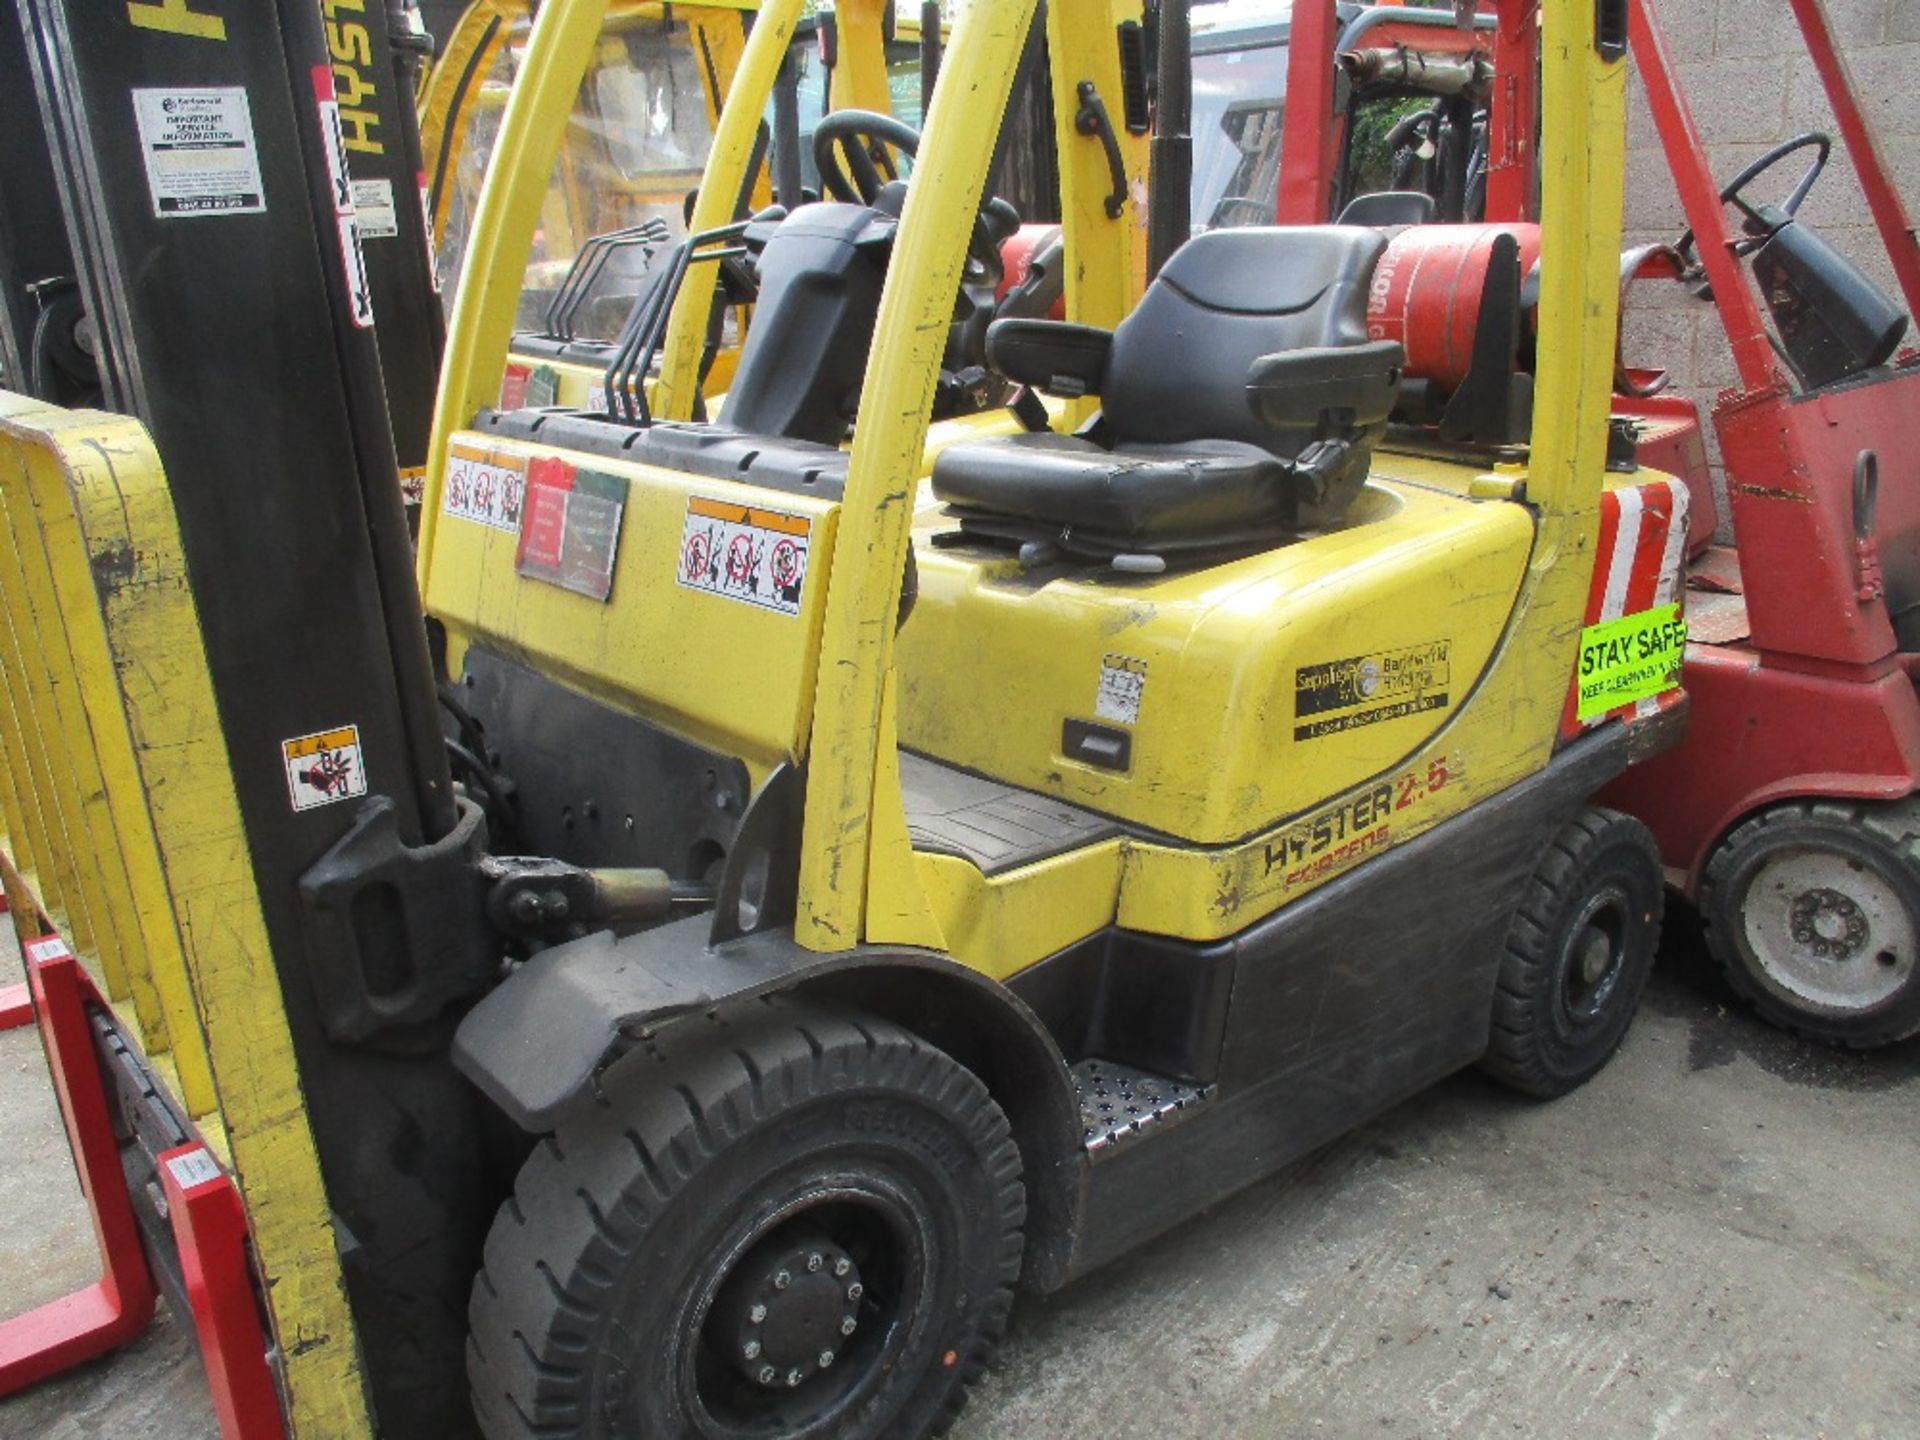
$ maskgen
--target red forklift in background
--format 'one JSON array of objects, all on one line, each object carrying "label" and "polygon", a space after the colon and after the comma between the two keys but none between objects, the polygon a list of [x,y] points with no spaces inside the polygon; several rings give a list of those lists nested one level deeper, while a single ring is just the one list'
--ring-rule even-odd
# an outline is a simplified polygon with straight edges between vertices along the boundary
[{"label": "red forklift in background", "polygon": [[[1689,491],[1686,686],[1694,701],[1688,741],[1625,774],[1603,798],[1647,822],[1659,840],[1670,883],[1700,909],[1708,948],[1733,988],[1770,1022],[1827,1042],[1865,1049],[1920,1034],[1920,455],[1920,354],[1901,345],[1920,300],[1920,247],[1853,90],[1822,0],[1789,0],[1903,297],[1904,310],[1796,214],[1827,165],[1834,139],[1818,131],[1791,137],[1718,185],[1650,0],[1618,0],[1629,11],[1632,51],[1690,228],[1674,245],[1641,246],[1622,255],[1621,282],[1683,282],[1718,309],[1740,379],[1713,402],[1735,544],[1714,543],[1721,511],[1711,484],[1699,405],[1666,389],[1666,374],[1617,361],[1615,389],[1621,460],[1670,471]],[[1502,26],[1472,5],[1422,17],[1419,37],[1365,38],[1382,23],[1323,0],[1292,6],[1275,216],[1281,224],[1463,222],[1451,242],[1433,229],[1401,231],[1382,263],[1373,320],[1445,394],[1471,386],[1475,335],[1457,319],[1479,314],[1490,245],[1511,235],[1524,270],[1537,264],[1535,152],[1537,28],[1521,16]],[[1430,96],[1395,125],[1393,181],[1413,186],[1367,194],[1354,141],[1366,105]],[[1461,281],[1451,303],[1409,308],[1390,277],[1435,265],[1453,266]],[[1799,156],[1805,163],[1778,202],[1748,198],[1760,181]],[[1641,517],[1621,515],[1617,543],[1629,543]],[[1259,223],[1250,213],[1194,218]],[[1525,371],[1528,324],[1516,345]]]}]

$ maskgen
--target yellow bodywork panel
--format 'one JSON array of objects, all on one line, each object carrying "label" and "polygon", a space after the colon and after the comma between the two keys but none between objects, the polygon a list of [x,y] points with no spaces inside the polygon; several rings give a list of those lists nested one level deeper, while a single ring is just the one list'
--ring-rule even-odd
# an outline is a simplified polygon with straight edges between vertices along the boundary
[{"label": "yellow bodywork panel", "polygon": [[[370,1434],[352,1318],[347,1306],[333,1228],[304,1104],[167,482],[145,428],[129,418],[42,406],[0,393],[0,575],[8,605],[0,656],[7,683],[0,724],[10,759],[8,821],[18,814],[30,837],[9,833],[8,847],[21,869],[86,876],[71,883],[111,930],[117,973],[102,977],[106,953],[90,956],[124,1027],[233,1173],[244,1198],[298,1438]],[[15,927],[37,927],[36,905],[16,905]],[[64,933],[81,949],[70,906]]]},{"label": "yellow bodywork panel", "polygon": [[[900,638],[903,744],[936,758],[1199,845],[1236,840],[1387,768],[1462,713],[1507,624],[1533,540],[1533,517],[1520,505],[1458,500],[1377,480],[1357,500],[1343,528],[1222,564],[1151,577],[1127,577],[1087,567],[1028,572],[1008,553],[920,547],[920,602]],[[1131,733],[1131,764],[1121,773],[1066,756],[1061,736],[1068,720]],[[952,524],[936,515],[922,515],[922,538]]]},{"label": "yellow bodywork panel", "polygon": [[947,952],[961,962],[995,979],[1003,979],[1112,923],[1123,872],[1123,842],[1115,838],[988,878],[967,859],[938,854],[916,853],[920,879],[947,941]]},{"label": "yellow bodywork panel", "polygon": [[[757,783],[773,766],[803,754],[837,510],[817,496],[784,493],[647,465],[568,453],[579,468],[623,479],[627,485],[607,602],[517,572],[518,534],[456,514],[441,514],[424,604],[449,629],[449,661],[457,674],[466,645],[479,642],[607,703],[643,716],[686,738],[745,760]],[[792,540],[806,571],[791,613],[726,582],[729,561],[783,541]],[[478,463],[523,476],[529,462],[555,455],[552,449],[465,432],[450,447],[456,463]],[[690,556],[697,556],[699,574],[683,573]]]}]

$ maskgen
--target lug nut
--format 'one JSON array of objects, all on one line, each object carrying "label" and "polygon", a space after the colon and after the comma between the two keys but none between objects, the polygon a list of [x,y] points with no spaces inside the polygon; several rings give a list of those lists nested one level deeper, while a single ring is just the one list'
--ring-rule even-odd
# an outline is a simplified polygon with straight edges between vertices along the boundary
[{"label": "lug nut", "polygon": [[777,1373],[773,1365],[764,1365],[757,1374],[758,1382],[764,1385],[771,1385],[777,1380]]},{"label": "lug nut", "polygon": [[789,1388],[795,1388],[803,1381],[803,1372],[798,1368],[794,1368],[787,1371],[786,1383]]},{"label": "lug nut", "polygon": [[765,1304],[757,1303],[750,1308],[749,1317],[751,1323],[756,1324],[764,1322],[768,1312]]},{"label": "lug nut", "polygon": [[837,1277],[845,1277],[851,1269],[851,1261],[843,1255],[836,1260],[833,1267],[833,1274]]},{"label": "lug nut", "polygon": [[773,1282],[775,1289],[783,1291],[790,1286],[792,1277],[787,1270],[783,1269],[776,1273]]},{"label": "lug nut", "polygon": [[843,1317],[840,1327],[840,1331],[843,1336],[851,1336],[857,1327],[857,1320],[851,1316]]},{"label": "lug nut", "polygon": [[750,1340],[744,1345],[743,1350],[744,1357],[749,1360],[757,1358],[761,1352],[761,1344],[756,1340]]},{"label": "lug nut", "polygon": [[854,1281],[846,1287],[846,1297],[849,1301],[858,1302],[864,1293],[863,1285],[858,1281]]},{"label": "lug nut", "polygon": [[828,1368],[835,1362],[836,1356],[832,1350],[822,1350],[817,1357],[818,1366],[823,1369]]},{"label": "lug nut", "polygon": [[809,1273],[817,1273],[824,1267],[824,1258],[820,1253],[814,1252],[809,1254],[806,1268]]}]

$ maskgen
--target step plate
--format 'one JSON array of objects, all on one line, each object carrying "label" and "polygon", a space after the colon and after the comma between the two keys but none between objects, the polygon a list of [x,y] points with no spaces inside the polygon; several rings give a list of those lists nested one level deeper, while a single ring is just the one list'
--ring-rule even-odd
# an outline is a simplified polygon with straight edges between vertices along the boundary
[{"label": "step plate", "polygon": [[1082,1116],[1084,1144],[1089,1153],[1096,1154],[1136,1138],[1172,1117],[1207,1100],[1213,1087],[1196,1087],[1170,1078],[1097,1058],[1088,1058],[1071,1066]]}]

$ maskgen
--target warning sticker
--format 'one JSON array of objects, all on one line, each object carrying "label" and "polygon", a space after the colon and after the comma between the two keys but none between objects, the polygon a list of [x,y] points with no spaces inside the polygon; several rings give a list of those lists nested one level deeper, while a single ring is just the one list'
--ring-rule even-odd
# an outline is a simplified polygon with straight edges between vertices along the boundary
[{"label": "warning sticker", "polygon": [[511,533],[520,533],[526,481],[526,461],[518,456],[489,454],[455,449],[450,451],[443,490],[442,508],[444,513]]},{"label": "warning sticker", "polygon": [[808,518],[695,496],[689,498],[676,577],[683,586],[790,615],[798,614],[808,565],[811,523]]},{"label": "warning sticker", "polygon": [[281,742],[293,810],[303,811],[364,795],[368,788],[357,726],[350,725]]},{"label": "warning sticker", "polygon": [[197,1147],[191,1151],[170,1157],[166,1163],[175,1182],[184,1193],[199,1185],[220,1179],[222,1173],[217,1163],[204,1147]]},{"label": "warning sticker", "polygon": [[557,457],[531,460],[528,469],[525,511],[516,556],[516,572],[604,602],[609,598],[628,483],[624,477],[580,469]]},{"label": "warning sticker", "polygon": [[1309,740],[1448,706],[1450,640],[1441,640],[1305,666],[1296,669],[1295,740]]},{"label": "warning sticker", "polygon": [[1678,686],[1688,628],[1675,603],[1586,627],[1581,634],[1578,673],[1577,718],[1583,721],[1624,705],[1664,693]]},{"label": "warning sticker", "polygon": [[168,218],[219,213],[252,213],[266,210],[259,162],[247,94],[241,87],[181,89],[135,89],[131,92],[150,193],[156,217]]},{"label": "warning sticker", "polygon": [[352,181],[352,198],[360,223],[361,237],[366,240],[389,238],[399,235],[398,217],[392,184],[386,177]]},{"label": "warning sticker", "polygon": [[1098,718],[1133,727],[1137,722],[1147,674],[1147,665],[1145,661],[1118,654],[1108,654],[1102,658],[1100,678],[1094,708]]},{"label": "warning sticker", "polygon": [[[374,323],[371,286],[362,249],[362,227],[355,207],[359,186],[350,180],[331,68],[324,65],[312,67],[311,78],[322,130],[348,300],[350,318],[357,328],[370,328]],[[391,212],[391,194],[389,189],[388,208]]]}]

